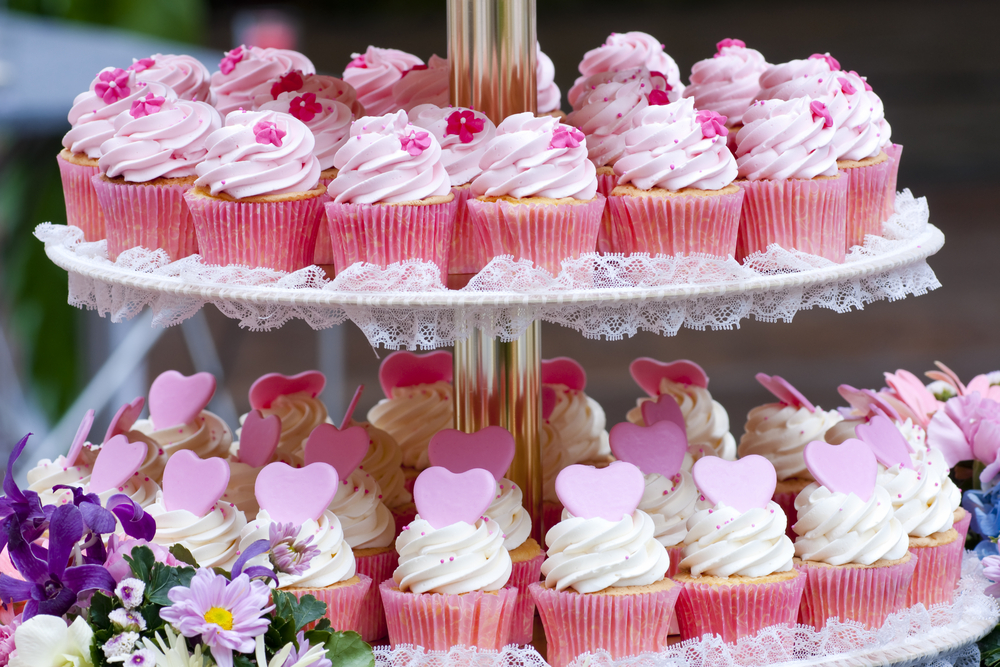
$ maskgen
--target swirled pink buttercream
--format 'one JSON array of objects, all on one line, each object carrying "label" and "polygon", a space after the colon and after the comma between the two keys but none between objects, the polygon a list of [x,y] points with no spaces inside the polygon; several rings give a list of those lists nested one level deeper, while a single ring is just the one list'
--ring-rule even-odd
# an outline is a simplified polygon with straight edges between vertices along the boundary
[{"label": "swirled pink buttercream", "polygon": [[821,102],[807,98],[796,98],[790,101],[776,100],[755,101],[743,116],[743,127],[736,136],[736,154],[740,177],[755,180],[811,179],[817,176],[835,176],[837,172],[835,148],[832,143],[835,129],[822,112],[827,111]]},{"label": "swirled pink buttercream", "polygon": [[536,41],[536,77],[537,99],[537,112],[541,114],[559,110],[561,105],[561,92],[554,79],[555,75],[555,69],[552,61],[540,48]]},{"label": "swirled pink buttercream", "polygon": [[207,67],[194,57],[188,55],[157,54],[135,61],[128,69],[136,72],[136,80],[145,82],[156,81],[172,87],[180,100],[211,102],[210,73]]},{"label": "swirled pink buttercream", "polygon": [[486,115],[480,112],[458,107],[441,108],[430,104],[425,104],[413,108],[408,114],[411,123],[426,130],[435,136],[442,149],[442,162],[453,187],[468,183],[481,173],[479,163],[489,143],[496,135],[496,127]]},{"label": "swirled pink buttercream", "polygon": [[[652,36],[643,32],[633,31],[625,33],[612,33],[601,46],[587,52],[579,65],[580,77],[574,82],[574,88],[583,82],[586,77],[602,72],[614,71],[643,66],[654,72],[659,72],[664,75],[671,88],[679,94],[683,91],[684,87],[681,81],[679,69],[674,60],[664,52],[664,45]],[[576,97],[571,90],[569,97],[571,104]]]},{"label": "swirled pink buttercream", "polygon": [[240,110],[228,114],[222,127],[207,137],[208,152],[204,160],[196,166],[197,186],[208,188],[213,195],[224,193],[238,199],[262,195],[274,195],[309,191],[317,186],[320,172],[319,160],[313,154],[315,142],[312,133],[304,123],[290,115],[275,111],[248,111]]},{"label": "swirled pink buttercream", "polygon": [[265,82],[252,91],[253,109],[255,110],[276,99],[283,93],[290,92],[299,94],[312,93],[319,99],[333,100],[344,104],[350,108],[355,119],[366,115],[365,108],[357,99],[357,91],[349,83],[332,76],[313,74],[305,74],[295,69],[275,79]]},{"label": "swirled pink buttercream", "polygon": [[349,140],[336,154],[334,165],[340,172],[328,187],[328,193],[335,201],[362,204],[418,201],[428,197],[447,195],[450,191],[450,181],[443,164],[441,147],[432,133],[409,123],[407,113],[402,110],[379,117],[366,116],[352,123]]},{"label": "swirled pink buttercream", "polygon": [[369,46],[364,54],[352,54],[353,59],[344,71],[343,79],[356,89],[360,100],[370,116],[380,116],[396,110],[392,91],[394,84],[402,78],[404,73],[416,67],[424,64],[421,59],[411,54],[395,49],[385,49]]},{"label": "swirled pink buttercream", "polygon": [[623,135],[630,129],[637,114],[649,106],[648,95],[654,88],[649,72],[644,67],[619,71],[610,81],[597,84],[578,99],[578,104],[566,119],[566,123],[579,128],[587,137],[588,156],[595,166],[613,165],[622,154],[625,147]]},{"label": "swirled pink buttercream", "polygon": [[790,100],[799,97],[811,97],[815,99],[827,94],[840,65],[828,54],[815,54],[807,59],[792,60],[788,62],[769,66],[760,74],[759,81],[760,89],[755,97],[759,100],[768,99]]},{"label": "swirled pink buttercream", "polygon": [[579,130],[561,123],[552,116],[536,117],[527,112],[506,117],[497,128],[497,135],[489,144],[480,162],[483,173],[472,182],[471,189],[476,196],[508,196],[516,198],[540,197],[588,200],[595,196],[597,185],[596,168],[587,156],[586,138]]},{"label": "swirled pink buttercream", "polygon": [[761,74],[769,65],[758,51],[748,48],[737,40],[729,40],[729,45],[724,41],[719,43],[714,57],[697,62],[692,68],[690,83],[683,92],[684,97],[692,97],[697,108],[711,110],[727,117],[729,126],[741,124],[743,113],[754,99],[760,87],[759,80]]},{"label": "swirled pink buttercream", "polygon": [[882,101],[856,72],[837,72],[834,79],[834,85],[829,96],[823,99],[829,110],[836,130],[833,140],[834,149],[839,160],[859,160],[877,156],[891,135],[891,129],[884,116],[884,107]]},{"label": "swirled pink buttercream", "polygon": [[[210,134],[221,127],[223,121],[215,108],[204,102],[181,100],[166,103],[160,98],[160,104],[152,105],[139,100],[135,103],[137,108],[129,113],[122,113],[115,120],[115,135],[101,145],[100,171],[110,177],[122,177],[129,182],[146,182],[162,177],[173,178],[195,176],[195,167],[207,154],[206,141]],[[145,109],[153,109],[152,113],[139,112],[138,105],[143,105]]]},{"label": "swirled pink buttercream", "polygon": [[259,106],[257,110],[271,110],[287,113],[304,122],[313,134],[315,141],[314,155],[318,158],[322,170],[332,169],[336,153],[347,141],[354,116],[350,108],[337,100],[320,97],[314,92],[281,92],[277,98]]},{"label": "swirled pink buttercream", "polygon": [[397,109],[402,109],[408,112],[416,106],[424,104],[433,104],[437,106],[445,106],[449,103],[450,91],[450,68],[449,61],[436,55],[431,55],[426,69],[414,68],[403,74],[402,78],[395,83],[392,88],[392,95]]},{"label": "swirled pink buttercream", "polygon": [[736,161],[726,146],[725,119],[711,111],[695,112],[693,99],[686,98],[673,104],[645,108],[636,114],[632,128],[623,135],[623,154],[614,165],[619,184],[631,183],[639,189],[648,190],[655,187],[675,191],[687,188],[719,190],[729,185],[737,176]]},{"label": "swirled pink buttercream", "polygon": [[210,80],[215,106],[224,117],[231,112],[240,109],[249,110],[253,108],[253,93],[259,86],[293,70],[298,70],[306,74],[315,74],[315,68],[310,60],[302,54],[295,51],[283,49],[239,46],[227,53],[220,63],[220,70],[213,73]]},{"label": "swirled pink buttercream", "polygon": [[628,68],[611,72],[600,72],[587,77],[575,85],[571,90],[568,97],[573,109],[577,110],[587,103],[589,98],[595,95],[598,88],[604,84],[611,83],[623,84],[638,79],[646,85],[642,87],[643,93],[648,97],[653,94],[650,104],[664,104],[678,101],[681,97],[681,92],[672,88],[662,73],[658,72],[652,72],[644,66],[634,68]]}]

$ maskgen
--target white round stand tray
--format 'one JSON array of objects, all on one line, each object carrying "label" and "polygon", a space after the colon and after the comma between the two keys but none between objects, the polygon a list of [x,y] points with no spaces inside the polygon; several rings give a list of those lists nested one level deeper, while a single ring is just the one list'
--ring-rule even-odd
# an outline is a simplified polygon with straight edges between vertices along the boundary
[{"label": "white round stand tray", "polygon": [[897,196],[896,213],[884,224],[882,236],[867,236],[865,245],[852,248],[843,264],[774,246],[744,263],[707,257],[587,256],[564,262],[562,272],[556,278],[524,261],[496,258],[462,290],[445,289],[433,264],[406,263],[383,268],[357,264],[330,281],[318,266],[288,274],[267,269],[207,266],[196,255],[171,263],[164,252],[133,248],[112,263],[107,259],[106,242],[82,243],[79,229],[45,224],[35,230],[52,262],[69,271],[69,300],[73,305],[94,309],[116,321],[130,318],[147,306],[154,310],[154,325],[167,326],[181,322],[209,302],[251,330],[273,329],[296,317],[319,329],[353,320],[374,344],[392,348],[435,348],[466,338],[474,328],[509,342],[522,334],[538,318],[573,328],[590,338],[621,339],[643,329],[671,336],[681,328],[734,328],[746,316],[766,321],[790,321],[797,311],[820,306],[843,312],[880,299],[896,300],[941,286],[925,259],[943,247],[944,234],[928,222],[927,202],[905,191]]},{"label": "white round stand tray", "polygon": [[[707,637],[672,645],[664,652],[614,660],[608,653],[586,654],[577,658],[571,667],[764,667],[772,665],[787,667],[869,667],[877,665],[895,665],[901,667],[979,667],[980,655],[976,642],[989,633],[1000,619],[1000,603],[983,591],[992,583],[984,577],[980,560],[971,552],[966,552],[961,579],[953,604],[936,606],[929,610],[920,605],[892,614],[880,630],[869,630],[856,623],[831,622],[821,632],[809,627],[771,627],[734,645],[725,644],[719,637]],[[420,647],[400,646],[393,649],[383,647],[375,648],[376,667],[544,667],[548,664],[534,648],[510,646],[499,652],[456,647],[448,651],[426,652]]]}]

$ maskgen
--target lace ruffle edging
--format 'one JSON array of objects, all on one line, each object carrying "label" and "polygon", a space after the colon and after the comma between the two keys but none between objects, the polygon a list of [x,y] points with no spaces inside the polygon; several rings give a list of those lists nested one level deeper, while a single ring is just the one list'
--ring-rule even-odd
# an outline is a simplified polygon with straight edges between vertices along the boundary
[{"label": "lace ruffle edging", "polygon": [[[852,622],[832,622],[820,631],[807,627],[771,627],[734,645],[723,643],[719,637],[707,637],[677,644],[662,652],[614,660],[607,652],[579,656],[573,667],[761,667],[794,661],[805,661],[809,664],[861,665],[895,663],[913,667],[979,667],[979,652],[974,640],[994,626],[1000,616],[1000,605],[983,591],[991,583],[983,575],[981,563],[972,552],[967,552],[963,564],[963,575],[953,603],[926,609],[920,605],[892,614],[880,630],[870,630]],[[454,647],[447,651],[424,651],[420,646],[376,647],[376,667],[542,667],[547,664],[533,647],[508,646],[501,651],[479,651],[474,648]]]},{"label": "lace ruffle edging", "polygon": [[[867,236],[864,246],[855,246],[841,266],[820,257],[773,246],[743,263],[706,256],[673,257],[638,255],[629,257],[590,255],[564,262],[561,273],[554,277],[526,262],[498,256],[459,293],[483,296],[460,305],[431,307],[417,303],[421,297],[455,294],[446,290],[433,263],[408,262],[383,268],[357,264],[330,281],[315,265],[290,274],[263,268],[206,266],[197,255],[171,262],[164,252],[135,248],[125,252],[113,263],[107,259],[106,242],[85,243],[79,228],[40,224],[34,234],[47,245],[71,251],[76,264],[85,264],[86,272],[69,272],[69,304],[95,310],[117,322],[133,317],[146,307],[153,309],[155,326],[175,326],[209,303],[250,330],[272,330],[293,319],[303,319],[315,330],[354,321],[373,345],[389,348],[429,349],[450,345],[478,329],[503,340],[515,340],[537,319],[572,327],[587,338],[617,340],[645,331],[674,336],[682,326],[695,329],[732,329],[748,316],[764,321],[790,321],[798,311],[818,307],[845,312],[882,299],[895,300],[937,289],[941,285],[924,259],[864,275],[851,275],[850,265],[893,253],[909,244],[927,229],[928,204],[905,191],[897,196],[897,212],[883,225],[883,236]],[[845,276],[803,287],[784,277],[843,266]],[[258,287],[289,292],[281,304],[252,298],[227,298],[227,293]],[[354,305],[315,304],[302,295],[329,295],[331,291],[358,296]],[[780,277],[780,286],[726,294],[724,287]],[[651,289],[684,286],[679,295],[634,299],[636,289]],[[600,299],[582,303],[573,302],[579,292],[599,290]],[[391,307],[374,303],[385,293],[404,297]],[[549,296],[545,304],[527,303],[533,295]],[[202,288],[211,288],[216,296],[204,296]],[[413,294],[413,306],[405,302]]]}]

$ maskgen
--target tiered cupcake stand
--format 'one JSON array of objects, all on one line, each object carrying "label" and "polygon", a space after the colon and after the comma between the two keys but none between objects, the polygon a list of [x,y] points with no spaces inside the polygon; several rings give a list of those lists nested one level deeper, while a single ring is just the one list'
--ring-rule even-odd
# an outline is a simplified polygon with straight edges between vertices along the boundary
[{"label": "tiered cupcake stand", "polygon": [[[745,318],[789,321],[798,310],[822,306],[842,312],[876,301],[922,294],[940,285],[925,260],[943,246],[944,234],[928,222],[926,203],[905,193],[897,197],[896,214],[886,225],[883,238],[871,238],[842,265],[776,250],[750,268],[704,259],[585,257],[568,264],[556,279],[507,260],[496,260],[466,289],[451,289],[420,280],[420,266],[400,267],[332,281],[316,266],[288,275],[266,270],[207,267],[195,256],[171,263],[163,254],[133,248],[113,263],[107,259],[105,242],[85,243],[78,229],[42,224],[35,232],[50,259],[69,273],[69,302],[122,322],[150,306],[155,325],[178,324],[208,303],[252,330],[277,328],[292,319],[301,319],[317,330],[353,320],[376,347],[422,349],[454,345],[456,426],[469,432],[494,423],[509,428],[519,446],[509,476],[521,487],[541,543],[541,469],[537,429],[540,409],[540,320],[559,323],[592,338],[620,339],[642,330],[671,335],[681,328],[732,328]],[[664,653],[614,661],[606,653],[582,657],[578,664],[654,666],[765,665],[975,665],[980,659],[975,644],[1000,620],[1000,606],[983,592],[988,584],[975,557],[968,555],[954,604],[927,611],[920,607],[899,612],[876,632],[838,622],[819,632],[803,628],[772,628],[733,647],[713,638],[679,644]],[[475,107],[496,120],[512,113],[535,110],[535,11],[534,0],[449,0],[449,57],[452,68],[452,99],[456,104]],[[482,665],[542,667],[542,656],[530,647],[510,647],[498,654],[457,647],[446,653],[426,654],[417,647],[377,648],[378,665]]]}]

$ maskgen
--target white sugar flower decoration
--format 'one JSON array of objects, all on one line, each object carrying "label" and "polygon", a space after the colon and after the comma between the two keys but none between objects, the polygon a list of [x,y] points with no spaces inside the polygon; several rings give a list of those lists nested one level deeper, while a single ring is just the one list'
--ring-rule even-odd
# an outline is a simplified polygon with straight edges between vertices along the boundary
[{"label": "white sugar flower decoration", "polygon": [[130,631],[128,632],[123,632],[111,638],[102,646],[102,650],[107,658],[108,662],[122,662],[131,654],[140,637],[138,633]]},{"label": "white sugar flower decoration", "polygon": [[46,615],[36,615],[19,626],[15,632],[16,655],[12,656],[9,663],[10,667],[93,667],[90,657],[90,647],[94,632],[82,617],[77,617],[69,627],[61,617]]},{"label": "white sugar flower decoration", "polygon": [[144,582],[135,578],[124,578],[118,585],[115,590],[115,594],[122,602],[127,609],[131,609],[137,607],[143,602],[143,598],[145,586]]},{"label": "white sugar flower decoration", "polygon": [[140,632],[146,630],[146,623],[144,617],[137,611],[133,609],[126,609],[118,608],[109,613],[109,620],[113,623],[125,630],[135,630]]}]

